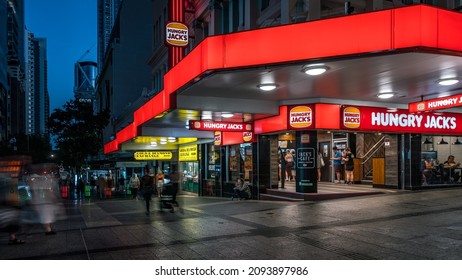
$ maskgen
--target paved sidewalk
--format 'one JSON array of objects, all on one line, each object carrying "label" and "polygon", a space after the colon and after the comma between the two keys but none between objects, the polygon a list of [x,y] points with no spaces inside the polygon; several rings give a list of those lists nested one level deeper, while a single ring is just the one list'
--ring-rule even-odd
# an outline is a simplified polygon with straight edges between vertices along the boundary
[{"label": "paved sidewalk", "polygon": [[[227,199],[183,196],[178,197],[184,207],[183,212],[170,213],[153,208],[151,216],[146,216],[143,201],[121,199],[66,201],[67,219],[57,222],[55,228],[58,233],[54,236],[46,236],[41,226],[30,227],[28,234],[19,237],[27,239],[24,245],[7,245],[7,235],[0,236],[0,258],[4,259],[97,260],[162,259],[166,260],[181,259],[193,260],[198,259],[292,259],[321,260],[378,259],[462,259],[462,192],[461,188],[413,192],[400,192],[313,202],[240,201]],[[153,204],[157,206],[157,198],[153,198]]]}]

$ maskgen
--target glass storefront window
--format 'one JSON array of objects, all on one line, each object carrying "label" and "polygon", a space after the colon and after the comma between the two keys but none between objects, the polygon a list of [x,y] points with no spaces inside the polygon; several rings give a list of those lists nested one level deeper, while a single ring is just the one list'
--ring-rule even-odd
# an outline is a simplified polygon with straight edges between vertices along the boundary
[{"label": "glass storefront window", "polygon": [[198,185],[199,187],[198,180],[198,162],[180,162],[180,169],[179,169],[181,176],[181,186],[183,191],[198,193]]},{"label": "glass storefront window", "polygon": [[461,162],[462,160],[462,142],[460,142],[461,138],[453,136],[436,136],[422,135],[421,160],[422,184],[423,186],[436,185],[453,185],[462,184],[461,178],[462,170]]}]

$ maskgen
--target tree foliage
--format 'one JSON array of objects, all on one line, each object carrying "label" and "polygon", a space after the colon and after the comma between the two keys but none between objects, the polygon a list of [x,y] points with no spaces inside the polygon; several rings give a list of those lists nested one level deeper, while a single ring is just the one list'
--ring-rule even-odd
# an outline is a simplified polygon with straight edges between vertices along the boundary
[{"label": "tree foliage", "polygon": [[54,136],[59,159],[66,165],[80,168],[84,163],[88,155],[96,155],[102,149],[102,130],[108,124],[109,118],[109,114],[107,111],[94,115],[91,103],[80,102],[76,100],[69,100],[62,108],[58,108],[51,114],[48,122],[48,126],[52,135]]}]

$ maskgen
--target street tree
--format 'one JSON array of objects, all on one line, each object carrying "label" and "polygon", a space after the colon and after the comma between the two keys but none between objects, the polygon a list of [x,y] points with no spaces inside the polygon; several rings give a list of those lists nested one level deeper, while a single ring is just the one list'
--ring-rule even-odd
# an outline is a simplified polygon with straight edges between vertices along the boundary
[{"label": "street tree", "polygon": [[51,134],[53,135],[57,150],[57,155],[60,160],[66,166],[70,166],[78,170],[85,164],[85,159],[90,155],[96,155],[102,150],[102,130],[108,124],[109,118],[109,112],[105,111],[97,114],[93,113],[92,103],[84,102],[80,102],[77,100],[70,100],[61,108],[55,109],[48,120],[48,126]]}]

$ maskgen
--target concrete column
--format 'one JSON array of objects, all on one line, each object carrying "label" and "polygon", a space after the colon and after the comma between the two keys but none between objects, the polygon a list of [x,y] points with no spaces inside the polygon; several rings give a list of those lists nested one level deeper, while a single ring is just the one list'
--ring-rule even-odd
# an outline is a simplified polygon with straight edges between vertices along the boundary
[{"label": "concrete column", "polygon": [[221,1],[217,0],[211,0],[209,6],[210,11],[209,36],[223,34],[222,25],[223,16],[222,13],[222,5]]},{"label": "concrete column", "polygon": [[296,192],[305,193],[318,193],[317,184],[317,168],[316,164],[317,158],[317,131],[296,131],[296,150],[295,163],[294,161],[296,172]]},{"label": "concrete column", "polygon": [[372,11],[381,10],[384,8],[382,0],[372,0],[374,1],[367,2],[366,10],[368,11]]},{"label": "concrete column", "polygon": [[292,22],[291,19],[290,10],[292,6],[293,8],[297,0],[289,0],[285,1],[281,1],[281,24],[288,24]]},{"label": "concrete column", "polygon": [[308,14],[307,19],[308,21],[312,20],[316,20],[321,18],[321,1],[319,0],[308,0]]},{"label": "concrete column", "polygon": [[244,17],[245,22],[244,27],[245,30],[248,30],[257,28],[257,24],[256,23],[258,15],[258,4],[257,0],[245,0],[244,7],[245,10]]}]

